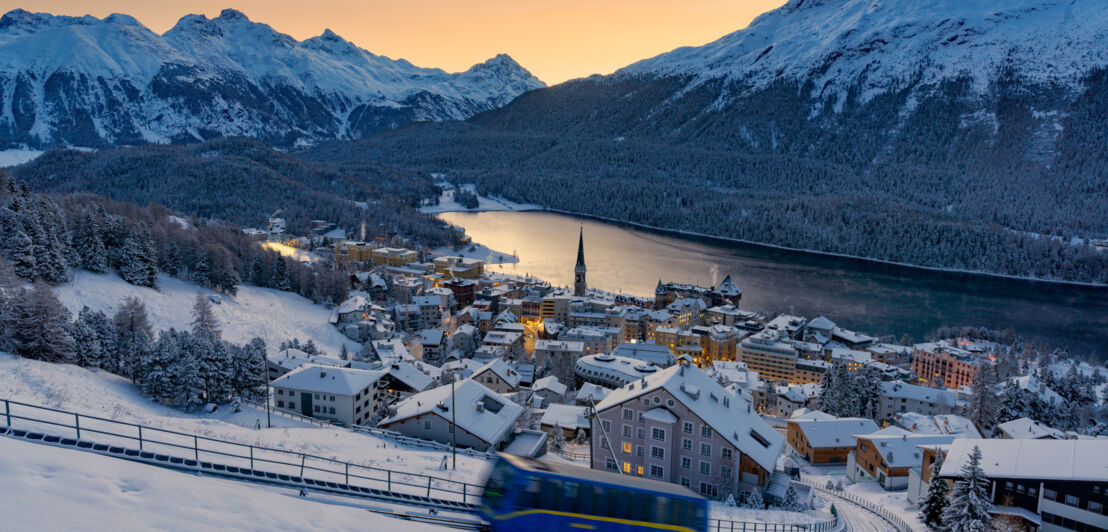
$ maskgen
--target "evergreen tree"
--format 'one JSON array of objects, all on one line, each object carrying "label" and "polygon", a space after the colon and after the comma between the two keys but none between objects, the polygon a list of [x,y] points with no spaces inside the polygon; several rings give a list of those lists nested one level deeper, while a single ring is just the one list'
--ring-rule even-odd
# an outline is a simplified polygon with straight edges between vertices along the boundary
[{"label": "evergreen tree", "polygon": [[76,362],[76,354],[74,342],[69,332],[69,312],[60,302],[49,285],[37,281],[31,288],[12,295],[9,305],[10,340],[15,354],[25,357],[53,362]]},{"label": "evergreen tree", "polygon": [[204,382],[200,374],[200,348],[198,340],[189,333],[183,331],[177,333],[178,343],[180,347],[180,353],[173,366],[172,373],[177,376],[173,392],[173,402],[182,407],[201,404],[204,391]]},{"label": "evergreen tree", "polygon": [[159,332],[157,340],[150,350],[149,355],[144,361],[144,367],[139,385],[143,393],[156,399],[176,402],[180,394],[177,371],[178,360],[182,357],[182,351],[175,329]]},{"label": "evergreen tree", "polygon": [[943,464],[943,457],[941,452],[931,468],[931,481],[925,498],[920,507],[922,520],[931,529],[939,530],[943,529],[943,514],[948,505],[947,495],[949,490],[948,481],[937,478]]},{"label": "evergreen tree", "polygon": [[34,279],[38,268],[33,243],[30,237],[24,231],[20,230],[13,235],[10,247],[10,260],[16,274],[20,277],[26,279]]},{"label": "evergreen tree", "polygon": [[283,256],[277,256],[274,263],[273,286],[279,290],[288,291],[292,288],[288,264]]},{"label": "evergreen tree", "polygon": [[99,336],[95,330],[87,323],[83,321],[79,317],[70,327],[70,336],[73,338],[76,357],[74,362],[84,367],[90,367],[95,368],[100,366],[101,356],[103,349],[101,346]]},{"label": "evergreen tree", "polygon": [[93,209],[86,207],[76,225],[72,241],[74,248],[80,250],[80,265],[87,270],[98,273],[106,272],[108,268],[107,251],[101,235],[102,231],[99,221],[94,214]]},{"label": "evergreen tree", "polygon": [[152,329],[144,303],[136,297],[130,297],[125,300],[116,313],[112,320],[115,331],[115,351],[118,358],[118,369],[120,374],[131,378],[133,383],[137,383],[141,375],[143,368],[141,363],[150,349],[153,337]]},{"label": "evergreen tree", "polygon": [[140,286],[148,286],[148,275],[146,263],[146,248],[143,242],[135,235],[129,235],[124,241],[120,256],[119,274],[128,283]]},{"label": "evergreen tree", "polygon": [[261,338],[255,337],[241,348],[239,357],[235,362],[234,372],[235,376],[235,392],[248,397],[264,399],[266,386],[268,379],[267,354],[265,342]]},{"label": "evergreen tree", "polygon": [[98,345],[100,350],[95,357],[88,356],[90,361],[95,358],[97,367],[115,373],[119,373],[119,362],[116,347],[116,333],[112,323],[103,311],[93,311],[85,305],[78,314],[77,321],[88,326],[96,334],[96,343],[91,345]]},{"label": "evergreen tree", "polygon": [[786,511],[803,511],[800,507],[798,493],[792,483],[790,482],[786,490],[784,498],[781,504],[781,508]]},{"label": "evergreen tree", "polygon": [[213,342],[220,340],[221,336],[221,332],[218,321],[214,315],[211,303],[205,295],[201,292],[197,292],[194,303],[193,309],[192,334],[200,338]]},{"label": "evergreen tree", "polygon": [[977,370],[973,386],[973,394],[967,412],[967,417],[985,434],[989,433],[996,424],[998,406],[997,397],[994,390],[998,382],[996,368],[990,364],[982,364]]},{"label": "evergreen tree", "polygon": [[760,510],[765,509],[765,503],[760,489],[756,487],[748,496],[744,505],[745,508]]},{"label": "evergreen tree", "polygon": [[182,262],[180,249],[176,242],[171,241],[166,245],[164,253],[162,257],[162,269],[167,275],[174,276],[179,276],[182,266]]},{"label": "evergreen tree", "polygon": [[551,442],[551,447],[556,450],[560,450],[564,449],[566,443],[563,432],[560,426],[560,423],[556,421],[553,428]]},{"label": "evergreen tree", "polygon": [[982,453],[979,447],[975,445],[967,463],[962,468],[960,477],[955,480],[949,505],[942,514],[942,520],[945,526],[952,530],[968,532],[985,532],[990,518],[990,512],[993,506],[989,499],[989,481],[980,465],[982,457]]},{"label": "evergreen tree", "polygon": [[251,284],[261,287],[267,286],[264,268],[260,255],[256,255],[252,258],[251,262],[249,278]]},{"label": "evergreen tree", "polygon": [[213,286],[212,275],[213,270],[209,254],[205,250],[201,250],[192,271],[192,279],[198,284],[203,287],[209,288]]}]

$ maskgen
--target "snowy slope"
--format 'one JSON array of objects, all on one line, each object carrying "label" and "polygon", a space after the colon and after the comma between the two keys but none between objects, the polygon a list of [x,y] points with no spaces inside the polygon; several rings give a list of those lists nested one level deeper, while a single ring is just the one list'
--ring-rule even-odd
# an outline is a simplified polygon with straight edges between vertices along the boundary
[{"label": "snowy slope", "polygon": [[389,530],[395,532],[411,532],[441,529],[429,525],[396,519],[369,512],[355,504],[325,504],[298,497],[293,490],[263,487],[241,482],[198,476],[125,461],[114,458],[0,437],[0,469],[8,485],[20,488],[7,490],[0,500],[0,511],[6,528],[12,530],[304,530]]},{"label": "snowy slope", "polygon": [[[254,430],[255,423],[265,424],[265,411],[246,407],[236,414],[230,406],[223,406],[213,414],[191,414],[161,405],[142,396],[126,379],[106,372],[65,364],[55,364],[26,359],[0,352],[0,397],[35,405],[39,405],[127,422],[236,442],[305,453],[360,464],[422,474],[472,483],[482,483],[490,465],[486,460],[459,453],[457,470],[438,471],[444,452],[403,445],[385,437],[355,433],[339,428],[308,427],[296,421],[273,414],[273,428]],[[32,425],[25,421],[17,421],[16,426],[57,431],[45,425]],[[30,412],[15,405],[12,414],[26,415]],[[42,411],[35,411],[33,415],[42,416]]]},{"label": "snowy slope", "polygon": [[17,9],[4,14],[0,26],[0,143],[38,147],[54,145],[98,146],[201,139],[222,135],[244,135],[287,146],[334,138],[356,137],[418,120],[461,119],[505,104],[521,93],[544,85],[506,55],[499,55],[458,74],[420,67],[364,51],[330,31],[300,42],[229,8],[213,19],[189,14],[163,35],[156,34],[128,15],[114,14],[105,18],[56,16]]},{"label": "snowy slope", "polygon": [[748,90],[760,89],[778,78],[811,79],[816,94],[840,94],[857,81],[862,83],[864,101],[878,91],[919,76],[918,82],[932,83],[960,75],[970,75],[977,90],[982,92],[1000,67],[1010,67],[1031,81],[1042,83],[1058,82],[1074,87],[1092,66],[1108,63],[1108,20],[1102,0],[936,0],[916,1],[894,0],[790,0],[785,6],[756,18],[749,26],[704,46],[683,48],[627,66],[620,74],[663,76],[693,76],[695,83],[722,78],[738,83]]},{"label": "snowy slope", "polygon": [[[336,356],[344,344],[354,353],[361,347],[344,336],[327,322],[331,311],[298,295],[273,289],[242,285],[236,296],[219,295],[221,303],[213,306],[213,311],[222,328],[224,339],[236,343],[244,343],[256,336],[262,338],[271,352],[275,352],[281,342],[295,338],[304,342],[310,339],[326,354]],[[95,310],[100,310],[111,316],[126,297],[139,297],[145,304],[154,329],[191,329],[191,311],[197,292],[217,296],[216,292],[176,278],[161,276],[158,290],[128,284],[115,273],[96,274],[83,270],[76,270],[72,281],[55,289],[60,300],[75,314],[85,305]]]}]

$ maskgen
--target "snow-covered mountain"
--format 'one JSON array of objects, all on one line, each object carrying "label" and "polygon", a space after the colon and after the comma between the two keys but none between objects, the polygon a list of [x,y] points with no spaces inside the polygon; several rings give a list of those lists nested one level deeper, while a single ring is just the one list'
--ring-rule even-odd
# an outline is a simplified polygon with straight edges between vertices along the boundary
[{"label": "snow-covered mountain", "polygon": [[1003,68],[1030,82],[1076,87],[1092,66],[1108,64],[1108,6],[1099,0],[873,0],[790,0],[785,6],[756,18],[749,26],[703,46],[683,48],[632,64],[616,75],[691,76],[698,83],[723,78],[741,92],[758,90],[781,78],[811,81],[814,97],[840,96],[857,86],[864,102],[877,93],[910,83],[928,85],[959,77],[972,78],[974,91],[983,92]]},{"label": "snow-covered mountain", "polygon": [[229,8],[213,19],[189,14],[162,36],[153,32],[128,15],[114,14],[105,18],[56,16],[16,9],[0,17],[0,144],[97,146],[198,139],[222,135],[244,135],[286,146],[333,138],[354,138],[414,121],[460,119],[504,105],[523,92],[544,86],[541,82],[506,55],[499,55],[460,73],[417,67],[402,59],[394,60],[359,48],[330,31],[300,42]]}]

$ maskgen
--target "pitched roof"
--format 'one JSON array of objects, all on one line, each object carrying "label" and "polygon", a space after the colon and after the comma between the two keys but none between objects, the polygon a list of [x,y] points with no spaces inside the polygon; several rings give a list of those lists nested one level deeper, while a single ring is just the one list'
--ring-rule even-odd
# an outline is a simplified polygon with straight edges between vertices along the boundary
[{"label": "pitched roof", "polygon": [[1040,423],[1037,421],[1027,417],[1023,417],[999,424],[996,428],[997,431],[1003,431],[1009,435],[1014,439],[1041,439],[1045,438],[1066,439],[1065,433],[1061,431]]},{"label": "pitched roof", "polygon": [[811,320],[807,325],[808,328],[824,330],[829,332],[833,330],[836,326],[836,324],[826,317],[821,315],[815,319]]},{"label": "pitched roof", "polygon": [[813,448],[853,447],[856,443],[854,435],[862,433],[871,433],[879,430],[877,425],[872,419],[856,418],[839,418],[835,419],[790,419],[789,423],[796,423]]},{"label": "pitched roof", "polygon": [[502,359],[497,358],[487,363],[474,371],[472,375],[474,377],[486,371],[490,371],[513,388],[518,386],[520,382],[520,374],[514,370]]},{"label": "pitched roof", "polygon": [[674,355],[666,346],[649,343],[631,343],[625,342],[620,344],[610,353],[614,356],[618,356],[636,359],[644,362],[653,363],[662,366],[672,365],[676,360]]},{"label": "pitched roof", "polygon": [[[515,421],[523,411],[522,407],[506,399],[471,379],[455,382],[453,393],[449,384],[415,394],[397,403],[395,413],[380,423],[384,426],[426,413],[433,412],[447,420],[454,419],[458,427],[489,443],[498,443],[510,432]],[[457,403],[457,410],[453,416],[450,411],[454,406],[452,394]]]},{"label": "pitched roof", "polygon": [[925,435],[913,434],[899,427],[890,426],[879,431],[867,434],[855,434],[854,438],[870,440],[887,463],[890,468],[902,468],[920,465],[922,456],[919,446],[942,445],[955,440],[955,435]]},{"label": "pitched roof", "polygon": [[298,368],[273,381],[272,386],[300,391],[352,396],[375,384],[386,373],[381,370],[366,370],[346,368],[340,368],[308,364]]},{"label": "pitched roof", "polygon": [[558,395],[564,395],[567,390],[567,386],[559,381],[557,377],[552,375],[536,380],[532,386],[532,390],[536,391],[543,390],[548,390]]},{"label": "pitched roof", "polygon": [[587,383],[582,384],[576,395],[577,399],[584,399],[591,398],[595,402],[601,401],[609,394],[611,390],[607,388],[591,383],[585,382]]},{"label": "pitched roof", "polygon": [[981,466],[988,478],[1022,478],[1048,480],[1087,481],[1104,481],[1108,476],[1108,440],[1023,440],[1001,439],[966,439],[956,439],[946,447],[947,455],[940,473],[940,477],[957,477],[976,445],[982,452]]},{"label": "pitched roof", "polygon": [[383,368],[387,374],[410,387],[417,392],[427,389],[432,383],[432,378],[412,364],[405,362],[395,362]]},{"label": "pitched roof", "polygon": [[664,389],[672,396],[723,437],[767,471],[772,471],[784,445],[784,437],[753,412],[749,399],[734,396],[699,368],[678,364],[641,378],[615,390],[596,406],[598,412],[617,406],[658,389]]},{"label": "pitched roof", "polygon": [[540,420],[540,424],[553,426],[556,422],[562,429],[569,429],[590,428],[590,423],[585,414],[587,407],[561,404],[552,404],[547,407]]}]

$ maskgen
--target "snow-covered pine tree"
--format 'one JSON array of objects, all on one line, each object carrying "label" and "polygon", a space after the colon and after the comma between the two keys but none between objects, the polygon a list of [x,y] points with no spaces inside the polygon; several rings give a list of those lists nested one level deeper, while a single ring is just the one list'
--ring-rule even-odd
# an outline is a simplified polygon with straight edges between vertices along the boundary
[{"label": "snow-covered pine tree", "polygon": [[137,236],[132,234],[126,237],[119,255],[120,262],[119,269],[120,276],[128,283],[140,286],[144,286],[147,281],[147,275],[145,261],[145,254],[146,252],[144,244]]},{"label": "snow-covered pine tree", "polygon": [[141,379],[139,383],[140,389],[147,395],[156,399],[176,402],[179,391],[175,366],[182,355],[181,347],[175,330],[171,329],[159,333],[156,341],[144,359]]},{"label": "snow-covered pine tree", "polygon": [[553,427],[551,442],[551,447],[556,450],[560,450],[564,449],[566,443],[562,429],[557,421],[556,421]]},{"label": "snow-covered pine tree", "polygon": [[221,331],[218,320],[215,318],[211,302],[203,293],[198,291],[195,298],[192,313],[193,317],[192,326],[192,334],[200,338],[213,342],[217,341],[221,339]]},{"label": "snow-covered pine tree", "polygon": [[195,337],[181,330],[177,335],[180,353],[172,367],[172,372],[177,376],[173,390],[173,402],[181,407],[196,405],[201,403],[204,390],[204,383],[200,375],[199,368],[200,364],[198,343]]},{"label": "snow-covered pine tree", "polygon": [[77,320],[88,325],[96,334],[100,351],[97,355],[97,366],[113,373],[118,373],[119,363],[115,341],[116,334],[112,322],[103,311],[93,311],[85,305],[78,314]]},{"label": "snow-covered pine tree", "polygon": [[114,347],[119,362],[118,366],[120,374],[131,378],[133,383],[137,383],[143,368],[138,364],[149,350],[153,340],[153,333],[144,303],[136,297],[128,297],[121,305],[112,320],[115,331]]},{"label": "snow-covered pine tree", "polygon": [[209,288],[213,286],[213,278],[212,280],[213,269],[210,256],[207,250],[198,250],[198,256],[193,266],[192,275],[192,279],[198,284],[203,287]]},{"label": "snow-covered pine tree", "polygon": [[943,530],[943,514],[948,505],[947,495],[949,490],[947,481],[939,479],[938,475],[943,465],[943,457],[941,452],[931,468],[931,481],[926,495],[920,506],[921,518],[926,525],[932,529],[937,530]]},{"label": "snow-covered pine tree", "polygon": [[291,282],[288,265],[288,264],[283,256],[277,256],[274,263],[273,286],[279,290],[286,291],[291,290]]},{"label": "snow-covered pine tree", "polygon": [[743,507],[751,509],[761,510],[765,509],[765,503],[760,489],[755,488],[748,496]]},{"label": "snow-covered pine tree", "polygon": [[733,508],[737,506],[734,496],[734,494],[729,494],[726,499],[724,503],[727,507]]},{"label": "snow-covered pine tree", "polygon": [[11,237],[10,250],[10,261],[16,274],[20,277],[26,279],[33,279],[37,271],[37,262],[33,242],[29,236],[23,231],[19,230]]},{"label": "snow-covered pine tree", "polygon": [[781,504],[781,509],[787,511],[801,511],[799,500],[799,496],[794,485],[790,482],[786,490],[784,498]]},{"label": "snow-covered pine tree", "polygon": [[267,286],[264,267],[261,259],[259,255],[256,255],[252,258],[249,270],[249,282],[258,287]]},{"label": "snow-covered pine tree", "polygon": [[309,339],[306,343],[301,346],[301,350],[306,353],[310,355],[319,355],[320,353],[317,347],[312,339]]},{"label": "snow-covered pine tree", "polygon": [[171,276],[179,276],[182,266],[181,254],[179,246],[174,242],[170,241],[166,246],[162,258],[162,271]]},{"label": "snow-covered pine tree", "polygon": [[994,390],[998,381],[995,365],[987,364],[982,364],[978,369],[975,376],[973,387],[973,394],[967,412],[967,417],[980,429],[983,434],[989,434],[995,426],[998,407],[997,397]]},{"label": "snow-covered pine tree", "polygon": [[36,281],[30,289],[11,295],[12,301],[9,305],[10,340],[15,354],[25,357],[53,362],[75,362],[76,354],[73,340],[69,332],[69,312],[60,302],[49,285]]},{"label": "snow-covered pine tree", "polygon": [[86,207],[77,221],[72,239],[74,248],[79,250],[81,259],[80,263],[81,267],[93,272],[99,273],[107,271],[108,267],[107,251],[102,238],[102,227],[92,208]]},{"label": "snow-covered pine tree", "polygon": [[858,415],[865,418],[877,420],[880,409],[881,384],[882,380],[880,372],[874,367],[868,366],[859,371],[855,372],[854,385],[856,392],[857,401],[859,405]]},{"label": "snow-covered pine tree", "polygon": [[948,507],[944,511],[942,517],[943,523],[947,528],[961,532],[985,532],[990,518],[990,512],[993,506],[989,498],[989,481],[981,467],[982,452],[979,447],[975,445],[966,463],[962,468],[960,477],[955,480]]},{"label": "snow-covered pine tree", "polygon": [[70,325],[70,335],[73,339],[74,343],[75,358],[74,362],[81,366],[94,368],[99,367],[101,356],[103,350],[100,344],[100,339],[98,333],[86,322],[81,320],[80,317]]}]

